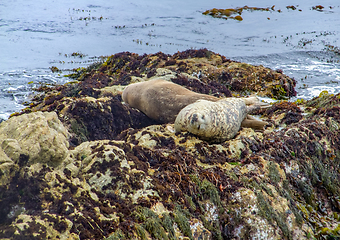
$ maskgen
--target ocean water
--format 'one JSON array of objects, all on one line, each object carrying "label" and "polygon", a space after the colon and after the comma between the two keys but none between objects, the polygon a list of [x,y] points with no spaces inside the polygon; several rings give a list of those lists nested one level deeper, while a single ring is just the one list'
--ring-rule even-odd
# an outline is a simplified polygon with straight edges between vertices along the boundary
[{"label": "ocean water", "polygon": [[[140,54],[162,52],[171,54],[188,49],[206,48],[231,59],[276,69],[282,69],[285,74],[297,80],[297,98],[309,99],[325,90],[334,93],[340,92],[340,2],[336,0],[316,1],[312,0],[274,1],[255,0],[251,1],[237,0],[224,1],[168,0],[159,1],[153,0],[126,1],[60,0],[49,1],[37,0],[32,1],[13,0],[0,2],[0,119],[6,119],[12,113],[20,110],[33,92],[33,88],[42,84],[64,83],[70,80],[62,76],[70,69],[86,66],[105,56],[124,51],[136,52]],[[276,6],[270,11],[242,11],[243,21],[221,19],[201,14],[206,10],[214,8],[236,8],[245,6],[262,8]],[[52,65],[64,71],[60,73],[51,71]],[[321,4],[324,9],[314,8]],[[286,6],[295,6],[295,10]]]}]

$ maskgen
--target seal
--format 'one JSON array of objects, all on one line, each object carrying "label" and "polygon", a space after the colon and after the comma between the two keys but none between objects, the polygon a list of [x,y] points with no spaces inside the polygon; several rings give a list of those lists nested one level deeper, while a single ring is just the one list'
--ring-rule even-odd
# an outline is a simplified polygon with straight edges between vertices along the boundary
[{"label": "seal", "polygon": [[225,98],[215,102],[204,100],[199,100],[194,103],[187,106],[180,111],[176,118],[174,127],[176,132],[187,131],[195,135],[204,140],[211,142],[221,142],[232,139],[237,134],[241,127],[251,127],[255,129],[260,129],[268,123],[254,119],[256,118],[248,116],[248,110],[245,101],[240,98]]},{"label": "seal", "polygon": [[[189,131],[200,136],[202,138],[207,140],[216,138],[216,141],[233,138],[241,127],[239,126],[261,130],[267,123],[253,118],[246,113],[251,109],[261,107],[261,104],[256,97],[240,98],[225,98],[221,99],[213,96],[197,93],[189,90],[177,84],[165,80],[157,79],[131,84],[126,87],[122,94],[122,100],[131,107],[136,108],[151,118],[161,123],[173,123],[176,119],[178,131]],[[211,117],[208,119],[201,119],[203,125],[196,122],[198,131],[191,130],[195,128],[194,123],[195,118],[192,119],[187,115],[182,112],[179,118],[178,116],[182,109],[194,103],[199,104],[198,113],[202,112],[202,109],[207,109],[211,108],[209,113],[205,113],[201,116]],[[192,127],[189,123],[193,120]],[[216,106],[211,104],[218,102]],[[215,120],[215,115],[219,116]],[[202,129],[208,129],[205,131]]]},{"label": "seal", "polygon": [[220,99],[213,96],[197,93],[189,90],[177,84],[164,80],[156,79],[143,82],[136,83],[128,85],[123,91],[122,96],[123,101],[131,107],[136,108],[151,118],[161,123],[167,123],[174,122],[178,114],[184,107],[197,101],[198,100],[218,101]]}]

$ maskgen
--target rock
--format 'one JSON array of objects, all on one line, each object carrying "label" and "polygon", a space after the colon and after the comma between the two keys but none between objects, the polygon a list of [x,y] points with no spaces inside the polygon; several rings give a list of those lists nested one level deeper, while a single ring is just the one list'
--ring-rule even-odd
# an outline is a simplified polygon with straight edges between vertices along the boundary
[{"label": "rock", "polygon": [[8,157],[4,151],[0,148],[0,186],[2,186],[8,183],[13,176],[14,170],[17,170],[15,165],[13,161]]},{"label": "rock", "polygon": [[[21,113],[0,124],[0,239],[212,239],[323,239],[339,237],[340,221],[340,171],[340,122],[339,95],[325,94],[309,101],[297,103],[280,102],[256,113],[269,123],[265,131],[259,132],[243,127],[234,138],[219,144],[213,144],[200,139],[189,133],[175,133],[173,124],[162,125],[150,122],[140,113],[122,104],[118,95],[102,94],[93,88],[102,89],[115,82],[122,86],[129,84],[128,68],[141,79],[149,79],[158,74],[153,65],[161,66],[166,69],[186,72],[202,70],[201,74],[217,73],[215,64],[234,65],[223,57],[204,51],[191,50],[171,55],[159,54],[142,56],[124,53],[110,57],[105,64],[90,68],[78,76],[84,81],[47,90],[34,100],[33,104]],[[203,93],[211,90],[214,95],[224,89],[213,76],[211,82],[204,77],[191,77],[176,72],[176,81],[189,88],[200,89]],[[46,136],[63,139],[59,145],[60,156],[57,161],[52,152],[37,151],[29,146],[48,138]],[[227,72],[245,70],[244,75],[255,66],[237,64]],[[68,135],[66,129],[72,134],[70,148],[65,142]],[[220,74],[220,81],[230,81],[228,75]],[[277,72],[283,82],[289,78]],[[161,70],[157,71],[167,76],[169,72]],[[57,149],[56,145],[50,144],[49,149]],[[119,61],[121,67],[113,68]],[[269,77],[273,72],[267,69]]]},{"label": "rock", "polygon": [[114,95],[121,94],[125,88],[125,86],[115,85],[117,86],[104,87],[106,88],[99,89],[101,92],[101,96],[105,96],[106,94],[110,94]]},{"label": "rock", "polygon": [[44,163],[54,166],[58,165],[67,155],[69,145],[68,140],[69,133],[62,124],[54,112],[36,112],[12,118],[0,124],[0,143],[1,147],[8,157],[12,159],[17,164],[20,166],[29,165],[37,162]]}]

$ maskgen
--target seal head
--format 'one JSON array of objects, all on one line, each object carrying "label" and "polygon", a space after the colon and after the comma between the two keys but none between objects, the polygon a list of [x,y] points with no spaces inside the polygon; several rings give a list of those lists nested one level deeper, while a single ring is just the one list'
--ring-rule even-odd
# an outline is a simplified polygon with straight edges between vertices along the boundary
[{"label": "seal head", "polygon": [[180,111],[175,121],[175,132],[187,131],[195,135],[204,140],[212,142],[221,142],[233,138],[239,130],[243,121],[247,116],[247,108],[244,100],[237,98],[227,98],[214,102],[203,100],[199,100],[196,102],[187,106]]}]

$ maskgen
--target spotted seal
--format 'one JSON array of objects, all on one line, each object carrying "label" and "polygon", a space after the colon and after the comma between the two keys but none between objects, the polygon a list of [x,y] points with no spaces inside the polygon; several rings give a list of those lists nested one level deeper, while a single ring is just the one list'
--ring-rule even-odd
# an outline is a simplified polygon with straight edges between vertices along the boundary
[{"label": "spotted seal", "polygon": [[220,99],[213,96],[197,93],[189,90],[177,84],[164,80],[157,79],[136,83],[128,85],[123,91],[122,96],[123,101],[131,107],[138,109],[149,117],[161,123],[167,123],[174,122],[178,113],[186,106],[200,100],[218,101]]},{"label": "spotted seal", "polygon": [[248,116],[248,111],[244,99],[236,98],[225,98],[215,102],[204,100],[199,100],[194,103],[187,106],[180,111],[175,120],[175,132],[187,131],[195,135],[204,140],[212,142],[222,142],[233,138],[239,130],[241,126],[261,129],[267,122],[260,121]]}]

